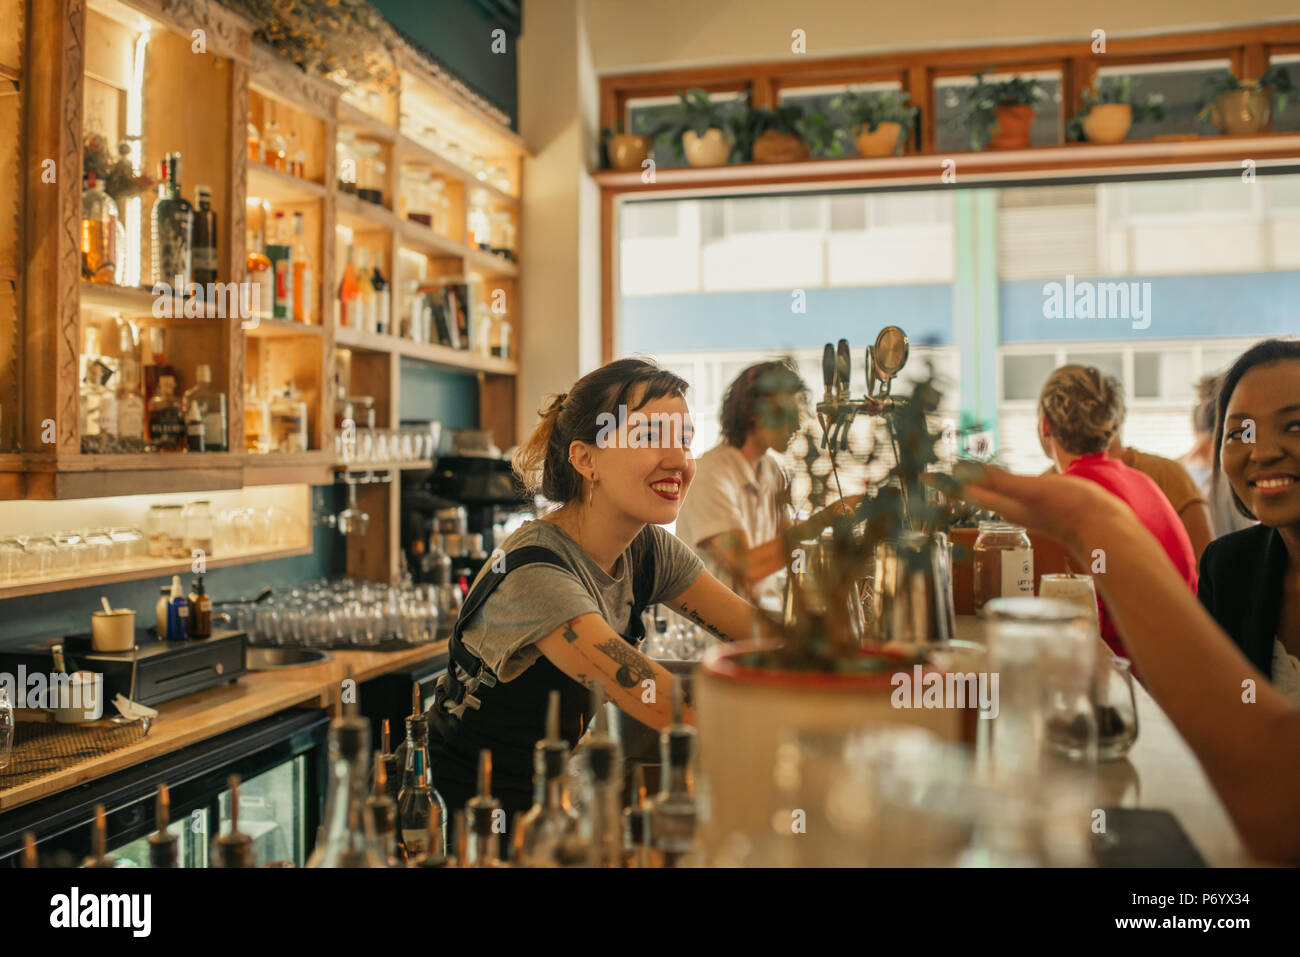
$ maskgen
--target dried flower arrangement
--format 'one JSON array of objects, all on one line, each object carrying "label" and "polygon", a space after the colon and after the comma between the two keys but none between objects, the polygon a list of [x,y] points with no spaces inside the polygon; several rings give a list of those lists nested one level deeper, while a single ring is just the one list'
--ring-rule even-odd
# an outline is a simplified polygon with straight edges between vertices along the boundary
[{"label": "dried flower arrangement", "polygon": [[148,192],[156,185],[157,180],[146,173],[136,176],[130,158],[130,144],[125,140],[119,142],[115,150],[110,150],[106,138],[98,133],[88,133],[83,140],[83,173],[95,172],[101,187],[120,206],[124,200]]}]

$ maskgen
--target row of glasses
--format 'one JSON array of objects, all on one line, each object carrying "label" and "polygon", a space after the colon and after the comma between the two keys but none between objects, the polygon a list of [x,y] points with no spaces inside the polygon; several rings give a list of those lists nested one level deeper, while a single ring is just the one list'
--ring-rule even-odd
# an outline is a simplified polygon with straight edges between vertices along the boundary
[{"label": "row of glasses", "polygon": [[228,555],[262,548],[287,547],[299,544],[306,540],[306,528],[287,511],[273,507],[239,507],[222,510],[212,524],[212,555]]},{"label": "row of glasses", "polygon": [[135,527],[120,526],[108,528],[57,531],[51,534],[6,536],[0,539],[0,585],[72,576],[128,565],[146,558],[147,543],[142,532]]},{"label": "row of glasses", "polygon": [[435,452],[434,437],[431,430],[426,427],[392,429],[346,428],[335,430],[335,449],[337,461],[358,464],[425,461],[432,458]]},{"label": "row of glasses", "polygon": [[422,644],[436,640],[444,612],[439,603],[437,587],[429,584],[391,586],[349,579],[310,582],[261,604],[241,606],[233,614],[232,621],[236,628],[246,631],[253,643],[265,645],[295,645],[309,647],[372,647],[388,641]]}]

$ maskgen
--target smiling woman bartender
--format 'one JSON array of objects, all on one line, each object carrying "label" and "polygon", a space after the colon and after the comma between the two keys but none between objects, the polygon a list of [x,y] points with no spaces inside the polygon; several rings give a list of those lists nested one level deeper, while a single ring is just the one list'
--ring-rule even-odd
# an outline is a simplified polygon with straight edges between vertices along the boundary
[{"label": "smiling woman bartender", "polygon": [[664,602],[725,640],[750,637],[753,608],[708,574],[690,548],[658,526],[674,521],[695,473],[685,380],[647,361],[623,358],[593,371],[551,402],[533,435],[515,454],[513,465],[525,485],[560,506],[512,534],[474,582],[451,638],[449,672],[439,682],[430,716],[430,766],[435,785],[452,808],[462,807],[475,791],[475,769],[480,748],[493,752],[493,790],[510,817],[532,804],[533,747],[544,735],[547,700],[552,689],[561,692],[561,733],[573,746],[587,722],[591,685],[599,683],[610,701],[643,724],[660,729],[670,722],[673,677],[634,648],[642,632],[640,613],[647,605]]}]

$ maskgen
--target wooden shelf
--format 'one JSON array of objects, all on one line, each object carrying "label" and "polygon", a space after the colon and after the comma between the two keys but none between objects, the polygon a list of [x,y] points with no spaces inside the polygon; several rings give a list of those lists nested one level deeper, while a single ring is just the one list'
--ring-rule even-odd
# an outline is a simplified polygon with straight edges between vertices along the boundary
[{"label": "wooden shelf", "polygon": [[[166,559],[150,558],[129,562],[108,571],[79,572],[68,576],[0,585],[0,600],[28,595],[115,584],[128,581],[190,573],[192,569],[192,559]],[[205,561],[208,568],[218,568],[310,554],[314,546],[310,542],[296,546],[274,546],[250,550],[226,556],[206,556]]]},{"label": "wooden shelf", "polygon": [[513,360],[485,356],[475,353],[438,344],[422,344],[404,340],[398,340],[398,352],[405,357],[451,369],[501,375],[515,375],[517,371],[517,363]]},{"label": "wooden shelf", "polygon": [[249,336],[259,338],[281,338],[301,336],[318,337],[324,335],[324,328],[319,325],[290,320],[259,317],[257,325],[243,330]]},{"label": "wooden shelf", "polygon": [[384,207],[338,191],[335,195],[335,205],[338,224],[352,229],[356,232],[363,232],[385,231],[396,232],[400,230],[403,222],[395,213]]},{"label": "wooden shelf", "polygon": [[380,353],[391,353],[399,351],[399,346],[402,340],[394,336],[368,333],[354,327],[339,326],[334,329],[334,343],[336,347],[340,347]]},{"label": "wooden shelf", "polygon": [[373,463],[365,463],[353,462],[345,463],[341,462],[334,465],[335,470],[341,470],[350,473],[393,471],[432,470],[432,461],[428,460],[412,461]]},{"label": "wooden shelf", "polygon": [[11,82],[17,88],[21,81],[22,76],[22,72],[19,68],[11,66],[7,64],[0,63],[0,80]]},{"label": "wooden shelf", "polygon": [[402,245],[436,257],[467,258],[471,251],[467,246],[437,233],[430,228],[410,220],[400,220],[399,239]]},{"label": "wooden shelf", "polygon": [[480,249],[467,249],[467,271],[488,278],[512,278],[517,277],[519,272],[518,265],[505,258]]},{"label": "wooden shelf", "polygon": [[341,99],[338,102],[338,122],[340,126],[360,131],[369,137],[391,143],[396,139],[397,133],[395,128],[365,112],[351,103]]},{"label": "wooden shelf", "polygon": [[464,182],[468,189],[483,189],[494,202],[514,208],[518,207],[518,198],[485,181],[480,181],[473,172],[431,150],[412,138],[399,134],[396,140],[396,146],[399,156],[398,161],[406,159],[431,168],[438,172]]},{"label": "wooden shelf", "polygon": [[814,160],[785,164],[731,164],[718,167],[659,169],[653,183],[643,183],[641,171],[598,171],[591,175],[602,190],[614,193],[694,193],[705,191],[721,194],[749,191],[756,186],[785,186],[794,189],[821,189],[830,184],[847,187],[885,181],[898,185],[909,183],[934,185],[943,182],[944,164],[952,161],[956,188],[966,188],[973,182],[1019,181],[1109,175],[1130,177],[1145,168],[1154,170],[1223,168],[1240,169],[1242,159],[1249,158],[1261,166],[1279,165],[1294,166],[1300,151],[1300,133],[1174,138],[1105,145],[1084,143],[1016,150],[993,150],[932,154],[907,154],[893,157]]},{"label": "wooden shelf", "polygon": [[[59,461],[60,471],[83,471],[102,472],[172,470],[196,471],[202,469],[237,469],[241,467],[246,456],[242,452],[161,452],[130,454],[83,454]],[[39,464],[30,467],[39,469]]]},{"label": "wooden shelf", "polygon": [[[208,321],[219,318],[216,302],[205,302],[198,307],[202,315],[194,316],[177,315],[157,317],[153,315],[155,303],[160,299],[149,289],[118,286],[110,284],[93,283],[82,280],[80,284],[80,302],[82,307],[105,310],[132,316],[148,316],[160,322],[179,322],[187,319]],[[186,309],[186,300],[173,300],[172,312]]]},{"label": "wooden shelf", "polygon": [[272,206],[279,204],[309,202],[315,199],[323,199],[326,195],[326,188],[322,185],[277,169],[264,163],[250,161],[248,163],[248,196],[250,200],[254,197],[268,201]]},{"label": "wooden shelf", "polygon": [[313,450],[301,453],[283,453],[275,452],[264,454],[249,453],[244,457],[243,482],[244,487],[287,484],[300,484],[323,485],[332,483],[333,451]]}]

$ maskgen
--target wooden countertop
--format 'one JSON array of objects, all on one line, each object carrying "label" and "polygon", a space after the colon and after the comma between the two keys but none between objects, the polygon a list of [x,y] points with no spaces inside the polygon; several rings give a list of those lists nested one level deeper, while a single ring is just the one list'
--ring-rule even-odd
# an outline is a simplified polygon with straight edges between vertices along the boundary
[{"label": "wooden countertop", "polygon": [[349,670],[358,684],[376,676],[438,656],[446,650],[446,640],[398,652],[332,651],[332,659],[319,665],[281,670],[248,673],[232,684],[169,701],[158,706],[159,714],[148,733],[137,743],[10,789],[0,791],[0,813],[185,747],[296,706],[314,707],[338,713],[342,683]]},{"label": "wooden countertop", "polygon": [[[1247,853],[1225,809],[1194,753],[1150,694],[1136,679],[1134,683],[1139,731],[1137,740],[1126,759],[1099,763],[1097,775],[1098,797],[1103,805],[1171,811],[1188,836],[1210,867],[1247,866],[1260,863]],[[983,622],[973,616],[957,616],[957,638],[984,643]]]}]

